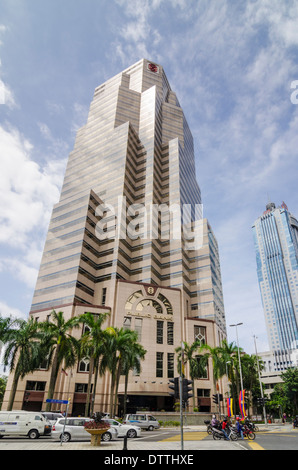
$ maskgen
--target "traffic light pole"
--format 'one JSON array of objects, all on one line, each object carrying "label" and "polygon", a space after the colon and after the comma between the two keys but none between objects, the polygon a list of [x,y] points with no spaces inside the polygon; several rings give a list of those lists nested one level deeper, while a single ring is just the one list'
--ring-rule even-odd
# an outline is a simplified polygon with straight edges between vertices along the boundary
[{"label": "traffic light pole", "polygon": [[181,450],[184,450],[183,431],[183,408],[182,389],[182,381],[183,383],[182,371],[181,374],[179,378],[179,386],[180,404],[180,425],[181,443]]},{"label": "traffic light pole", "polygon": [[180,405],[180,424],[181,444],[181,450],[184,450],[183,430],[183,386],[184,366],[184,344],[182,340],[181,345],[181,365],[179,381],[179,385]]}]

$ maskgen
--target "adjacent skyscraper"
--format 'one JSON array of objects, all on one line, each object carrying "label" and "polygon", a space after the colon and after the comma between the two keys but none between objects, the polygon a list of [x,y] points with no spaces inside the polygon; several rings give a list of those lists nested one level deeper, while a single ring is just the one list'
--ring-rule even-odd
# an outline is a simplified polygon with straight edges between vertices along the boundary
[{"label": "adjacent skyscraper", "polygon": [[[182,109],[175,94],[170,86],[162,66],[143,59],[96,88],[86,124],[78,131],[74,147],[69,157],[59,203],[54,206],[38,277],[30,314],[44,321],[53,309],[63,310],[66,317],[88,312],[110,311],[109,324],[138,331],[140,341],[148,352],[144,361],[141,376],[133,378],[129,385],[129,400],[132,411],[138,407],[168,409],[168,379],[177,374],[175,350],[184,340],[191,344],[196,339],[214,346],[226,337],[225,318],[217,243],[209,223],[202,217],[201,194],[196,180],[193,139]],[[87,380],[88,360],[84,360],[72,372],[72,380],[66,387],[72,394],[73,413],[84,413],[84,396]],[[201,383],[197,383],[197,398],[200,408],[210,412],[213,383],[211,365]],[[100,379],[95,409],[107,410],[109,376]],[[32,375],[30,387],[38,379],[45,392],[48,386],[48,370]],[[63,376],[58,384],[60,396],[66,392]]]},{"label": "adjacent skyscraper", "polygon": [[256,253],[257,271],[264,311],[270,349],[274,352],[284,352],[298,348],[298,223],[296,218],[290,213],[285,203],[277,208],[273,202],[266,205],[266,211],[256,220],[253,226],[254,241]]}]

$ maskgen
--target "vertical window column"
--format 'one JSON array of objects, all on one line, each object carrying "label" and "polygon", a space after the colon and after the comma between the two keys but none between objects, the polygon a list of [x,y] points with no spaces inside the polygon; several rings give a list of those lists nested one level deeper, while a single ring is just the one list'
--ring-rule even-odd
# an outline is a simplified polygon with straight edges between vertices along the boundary
[{"label": "vertical window column", "polygon": [[157,327],[156,340],[157,344],[163,344],[163,330],[164,322],[158,320],[157,323]]},{"label": "vertical window column", "polygon": [[156,377],[163,377],[163,357],[164,353],[162,352],[157,352],[156,355]]}]

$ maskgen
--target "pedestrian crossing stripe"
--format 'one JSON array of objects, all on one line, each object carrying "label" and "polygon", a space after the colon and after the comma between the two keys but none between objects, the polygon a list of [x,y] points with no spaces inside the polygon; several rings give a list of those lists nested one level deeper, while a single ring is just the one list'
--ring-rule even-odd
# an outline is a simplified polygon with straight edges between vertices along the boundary
[{"label": "pedestrian crossing stripe", "polygon": [[[198,432],[188,432],[183,434],[183,440],[186,441],[200,441],[204,439],[208,436],[208,433],[206,432],[200,432],[196,431]],[[161,440],[163,441],[161,442],[176,442],[181,440],[181,436],[182,435],[178,434],[166,439]]]},{"label": "pedestrian crossing stripe", "polygon": [[249,442],[249,446],[253,449],[251,450],[263,450],[265,449],[258,444],[259,443],[253,442]]}]

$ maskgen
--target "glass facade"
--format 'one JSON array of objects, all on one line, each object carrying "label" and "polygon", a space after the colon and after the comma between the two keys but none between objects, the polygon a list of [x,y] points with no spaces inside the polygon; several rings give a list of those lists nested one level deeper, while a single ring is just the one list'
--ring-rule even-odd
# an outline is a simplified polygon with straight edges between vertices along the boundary
[{"label": "glass facade", "polygon": [[262,216],[258,218],[253,227],[253,231],[256,254],[257,271],[266,323],[270,350],[275,351],[283,351],[298,348],[298,230],[298,222],[290,213],[284,203],[278,208],[271,202]]},{"label": "glass facade", "polygon": [[[188,315],[193,317],[220,318],[219,324],[225,331],[225,326],[217,244],[208,222],[201,216],[201,194],[196,178],[193,139],[182,109],[175,94],[170,86],[162,66],[150,67],[150,62],[143,59],[95,89],[86,124],[78,131],[73,150],[69,156],[59,202],[54,206],[32,304],[31,312],[73,302],[97,305],[112,305],[116,280],[126,280],[182,289],[184,297],[184,307]],[[182,210],[188,216],[187,221],[190,230],[196,222],[204,236],[199,250],[186,249],[183,232],[181,237],[172,236],[176,228],[176,219],[169,219],[170,211],[162,213],[164,208],[179,208],[179,221],[183,218]],[[133,230],[134,236],[128,236],[128,229]]]},{"label": "glass facade", "polygon": [[[202,217],[201,194],[196,178],[193,139],[184,114],[161,66],[142,59],[95,89],[86,124],[77,133],[73,149],[69,156],[59,201],[53,209],[30,313],[38,322],[50,317],[53,308],[61,310],[67,319],[88,312],[95,314],[107,312],[106,326],[136,330],[139,340],[147,352],[140,371],[136,370],[129,376],[128,390],[131,408],[138,402],[140,407],[171,410],[173,405],[168,394],[168,380],[177,374],[177,356],[175,352],[183,340],[192,345],[195,337],[215,348],[226,336],[226,329],[217,241],[207,219]],[[56,386],[57,397],[71,398],[71,414],[84,413],[82,395],[88,381],[89,359],[82,358],[65,380],[63,373]],[[98,377],[95,410],[105,411],[109,409],[110,374]],[[34,371],[27,380],[50,380],[50,370]],[[213,389],[212,368],[210,364],[200,388]],[[124,396],[124,378],[120,377],[118,396]],[[213,406],[209,398],[204,407],[210,411]],[[77,330],[72,333],[80,337],[82,331]],[[21,397],[15,407],[22,408]],[[191,240],[194,234],[196,243]]]}]

